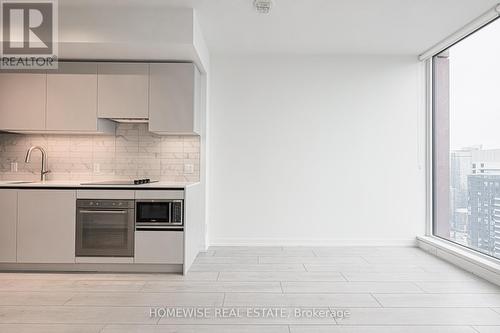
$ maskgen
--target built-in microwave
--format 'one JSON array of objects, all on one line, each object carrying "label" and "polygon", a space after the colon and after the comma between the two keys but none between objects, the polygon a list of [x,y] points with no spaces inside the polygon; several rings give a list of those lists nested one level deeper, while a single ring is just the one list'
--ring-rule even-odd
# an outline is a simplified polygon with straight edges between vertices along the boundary
[{"label": "built-in microwave", "polygon": [[184,222],[184,200],[176,199],[167,199],[163,200],[136,200],[136,230],[163,230],[182,229]]}]

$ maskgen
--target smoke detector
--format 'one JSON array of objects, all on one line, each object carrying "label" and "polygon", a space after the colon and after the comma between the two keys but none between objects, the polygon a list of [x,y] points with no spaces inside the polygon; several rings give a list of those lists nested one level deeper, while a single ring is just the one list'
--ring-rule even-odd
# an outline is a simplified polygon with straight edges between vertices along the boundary
[{"label": "smoke detector", "polygon": [[261,14],[269,14],[270,11],[273,4],[273,1],[271,0],[254,0],[254,7],[257,12]]}]

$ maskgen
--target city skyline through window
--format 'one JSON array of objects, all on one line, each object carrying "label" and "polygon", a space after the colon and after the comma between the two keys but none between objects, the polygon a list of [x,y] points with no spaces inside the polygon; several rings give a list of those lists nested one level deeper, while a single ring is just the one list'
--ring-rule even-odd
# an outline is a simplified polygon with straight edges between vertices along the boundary
[{"label": "city skyline through window", "polygon": [[496,20],[433,58],[434,102],[433,110],[434,118],[434,157],[433,161],[434,177],[434,222],[433,231],[435,235],[452,241],[494,257],[500,258],[500,127],[500,64],[500,20]]}]

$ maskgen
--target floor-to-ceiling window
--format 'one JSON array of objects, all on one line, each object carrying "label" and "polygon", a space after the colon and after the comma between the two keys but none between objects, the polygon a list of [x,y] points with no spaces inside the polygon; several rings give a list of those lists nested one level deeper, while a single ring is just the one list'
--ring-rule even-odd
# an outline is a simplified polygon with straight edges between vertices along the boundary
[{"label": "floor-to-ceiling window", "polygon": [[500,20],[496,20],[437,55],[433,59],[433,179],[434,217],[433,234],[494,257],[500,258]]}]

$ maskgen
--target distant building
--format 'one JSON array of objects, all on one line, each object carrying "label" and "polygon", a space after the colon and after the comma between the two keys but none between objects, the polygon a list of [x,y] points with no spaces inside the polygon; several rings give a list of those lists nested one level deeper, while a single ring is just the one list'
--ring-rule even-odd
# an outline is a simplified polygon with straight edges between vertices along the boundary
[{"label": "distant building", "polygon": [[495,256],[500,258],[500,149],[493,149],[485,150],[479,145],[451,151],[450,156],[450,239],[456,242],[478,250],[486,254]]},{"label": "distant building", "polygon": [[471,151],[471,162],[472,174],[500,174],[500,149],[495,149],[485,150],[477,149]]},{"label": "distant building", "polygon": [[468,175],[468,209],[469,213],[468,220],[468,238],[469,246],[489,255],[500,257],[500,174],[493,174],[490,170],[487,174],[485,169],[483,173]]},{"label": "distant building", "polygon": [[461,244],[467,245],[468,235],[467,225],[468,217],[468,175],[473,174],[473,153],[480,151],[481,146],[469,147],[458,150],[452,151],[450,155],[450,238]]}]

